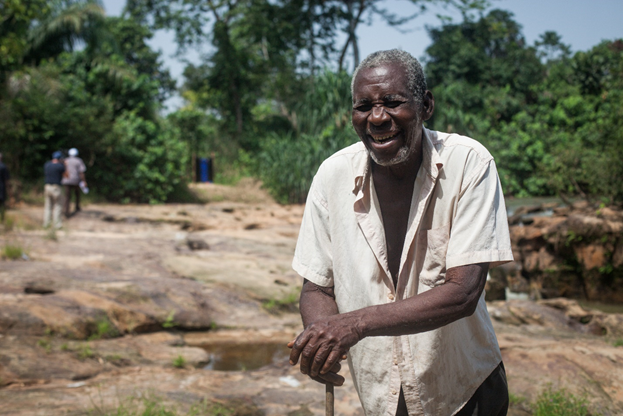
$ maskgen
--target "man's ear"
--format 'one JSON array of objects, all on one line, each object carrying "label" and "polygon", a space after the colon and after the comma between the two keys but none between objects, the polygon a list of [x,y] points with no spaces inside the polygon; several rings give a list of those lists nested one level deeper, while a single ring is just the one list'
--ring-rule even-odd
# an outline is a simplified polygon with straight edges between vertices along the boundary
[{"label": "man's ear", "polygon": [[427,90],[426,91],[424,95],[424,99],[422,105],[422,117],[423,121],[425,121],[431,118],[434,112],[434,110],[435,104],[433,95],[431,91]]}]

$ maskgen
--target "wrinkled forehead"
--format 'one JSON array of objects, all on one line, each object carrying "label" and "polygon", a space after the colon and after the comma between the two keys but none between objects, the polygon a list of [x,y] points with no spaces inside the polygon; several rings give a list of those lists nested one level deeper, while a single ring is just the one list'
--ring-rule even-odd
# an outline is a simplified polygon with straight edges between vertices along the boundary
[{"label": "wrinkled forehead", "polygon": [[382,63],[372,67],[362,68],[357,74],[353,86],[353,98],[373,86],[381,86],[396,91],[403,91],[409,94],[406,70],[398,63],[389,62],[391,63]]}]

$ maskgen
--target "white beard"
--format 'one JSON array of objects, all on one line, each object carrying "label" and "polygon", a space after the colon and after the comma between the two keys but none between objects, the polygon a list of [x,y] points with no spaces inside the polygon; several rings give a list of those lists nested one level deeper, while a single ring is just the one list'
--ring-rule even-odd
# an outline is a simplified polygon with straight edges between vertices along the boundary
[{"label": "white beard", "polygon": [[[421,148],[421,141],[416,140],[415,137],[408,137],[405,143],[398,151],[396,155],[392,158],[388,160],[379,160],[374,153],[368,150],[369,155],[375,163],[381,166],[388,167],[395,166],[401,164],[405,162]],[[419,115],[413,122],[414,126],[410,130],[415,136],[417,129],[416,131],[416,126],[419,125]]]}]

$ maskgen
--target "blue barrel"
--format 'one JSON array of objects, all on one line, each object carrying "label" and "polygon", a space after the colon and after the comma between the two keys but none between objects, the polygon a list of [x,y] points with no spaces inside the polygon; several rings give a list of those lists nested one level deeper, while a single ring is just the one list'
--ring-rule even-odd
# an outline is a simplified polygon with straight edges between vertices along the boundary
[{"label": "blue barrel", "polygon": [[209,172],[208,165],[208,159],[206,158],[198,158],[199,166],[199,178],[198,178],[200,182],[208,182],[209,178],[209,174],[207,173]]}]

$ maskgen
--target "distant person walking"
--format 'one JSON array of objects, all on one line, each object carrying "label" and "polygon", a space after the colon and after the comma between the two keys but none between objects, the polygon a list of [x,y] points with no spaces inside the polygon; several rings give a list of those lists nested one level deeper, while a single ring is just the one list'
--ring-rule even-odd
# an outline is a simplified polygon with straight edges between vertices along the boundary
[{"label": "distant person walking", "polygon": [[49,227],[52,219],[55,227],[57,229],[62,228],[61,215],[62,188],[61,183],[65,170],[65,166],[62,160],[62,154],[59,150],[52,154],[52,160],[45,163],[44,168],[44,196],[45,200],[44,205],[44,228]]},{"label": "distant person walking", "polygon": [[8,182],[10,178],[8,169],[4,163],[3,164],[2,153],[0,153],[0,222],[4,222],[5,214],[5,202],[9,200],[8,193]]},{"label": "distant person walking", "polygon": [[62,180],[62,184],[64,185],[66,195],[64,208],[65,216],[69,217],[71,214],[70,210],[71,196],[73,192],[75,195],[75,212],[80,211],[80,195],[81,191],[80,186],[86,187],[86,181],[85,177],[86,167],[82,159],[78,157],[78,150],[75,148],[71,148],[68,153],[69,157],[65,159],[66,172]]}]

